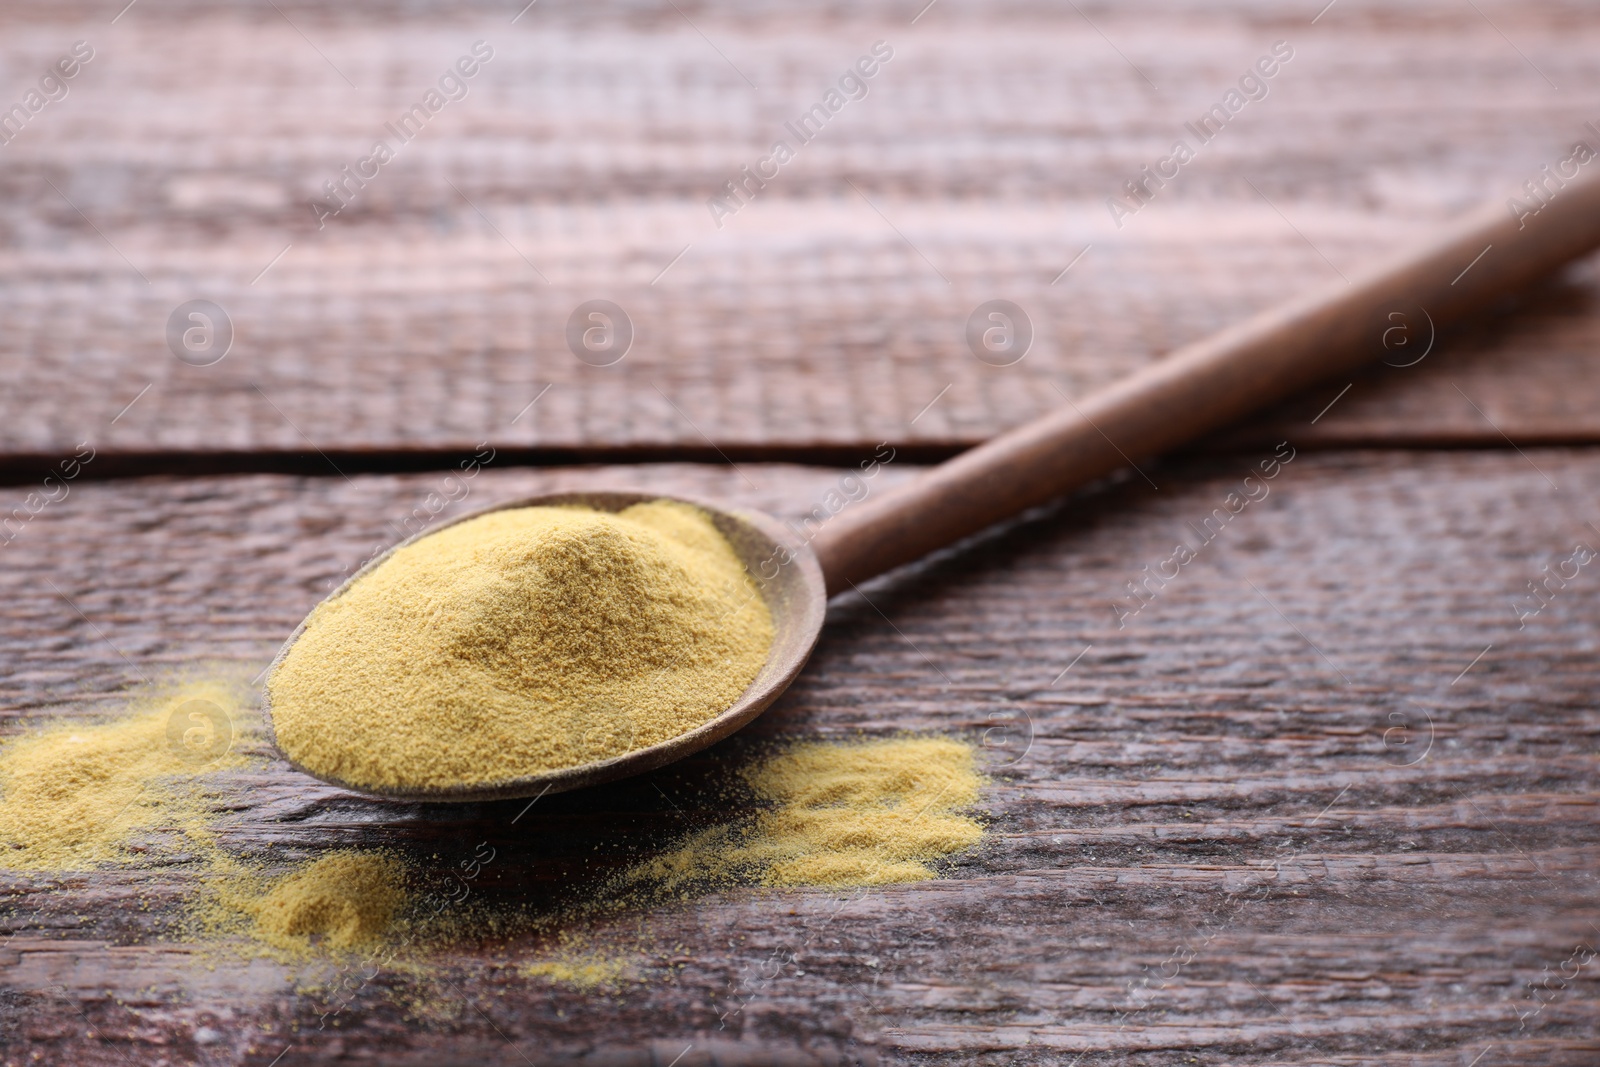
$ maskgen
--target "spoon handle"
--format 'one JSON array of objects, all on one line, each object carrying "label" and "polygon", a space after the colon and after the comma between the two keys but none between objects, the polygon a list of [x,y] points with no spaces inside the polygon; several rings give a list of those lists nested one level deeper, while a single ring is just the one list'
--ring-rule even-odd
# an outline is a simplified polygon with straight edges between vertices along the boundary
[{"label": "spoon handle", "polygon": [[1557,190],[1551,175],[1541,201],[1528,195],[1505,205],[1485,206],[1432,240],[1349,278],[1266,311],[1177,351],[1120,381],[958,455],[901,488],[846,509],[820,530],[813,545],[832,595],[1153,454],[1158,454],[1323,378],[1375,359],[1401,337],[1396,328],[1425,336],[1507,294],[1600,245],[1600,161],[1594,161]]}]

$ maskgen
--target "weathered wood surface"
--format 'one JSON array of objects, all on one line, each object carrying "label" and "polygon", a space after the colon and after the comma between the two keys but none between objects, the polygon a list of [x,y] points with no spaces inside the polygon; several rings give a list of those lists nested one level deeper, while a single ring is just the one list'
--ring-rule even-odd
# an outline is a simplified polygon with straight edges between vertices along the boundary
[{"label": "weathered wood surface", "polygon": [[[278,967],[219,964],[153,933],[190,887],[184,868],[76,876],[56,903],[26,880],[9,876],[0,962],[0,1061],[111,1064],[493,1063],[760,1064],[1592,1064],[1600,1047],[1600,960],[1530,1000],[1579,943],[1600,948],[1594,899],[1600,854],[1595,651],[1600,645],[1591,564],[1521,629],[1513,604],[1543,567],[1600,538],[1591,525],[1600,461],[1590,450],[1301,454],[1122,629],[1110,604],[1237,489],[1250,457],[1147,468],[1159,491],[1133,477],[840,600],[807,675],[748,735],[647,779],[540,802],[513,828],[518,803],[445,810],[379,805],[321,786],[276,765],[240,776],[227,846],[256,853],[275,842],[287,857],[353,844],[406,846],[448,870],[462,844],[491,839],[502,855],[481,880],[485,893],[512,899],[590,884],[589,857],[658,848],[688,827],[726,815],[706,785],[757,740],[935,730],[977,736],[999,724],[1031,723],[1032,747],[1007,767],[994,750],[987,841],[933,882],[868,892],[744,890],[637,912],[594,931],[635,959],[638,982],[614,997],[583,996],[485,965],[539,952],[536,941],[460,949],[418,978],[386,973],[360,994],[337,1034],[317,1033],[317,1001],[290,992]],[[114,706],[123,687],[199,661],[254,675],[302,613],[436,487],[437,475],[302,479],[271,476],[84,484],[39,514],[4,551],[5,732],[63,702],[87,712]],[[831,469],[744,465],[483,472],[462,507],[558,487],[643,484],[799,514],[838,480]],[[452,1009],[447,1021],[409,1022],[395,1002],[420,998]],[[875,488],[911,473],[896,463]]]},{"label": "weathered wood surface", "polygon": [[[1596,122],[1592,13],[1579,2],[1461,3],[1321,3],[939,4],[788,5],[533,5],[349,5],[6,5],[0,104],[16,100],[77,39],[97,49],[83,73],[0,151],[0,473],[12,507],[32,510],[33,468],[94,444],[88,475],[129,472],[151,452],[246,467],[320,449],[356,467],[367,453],[515,450],[845,453],[886,439],[939,450],[984,438],[1273,301],[1330,280],[1480,199],[1508,196]],[[1259,444],[1551,444],[1600,440],[1594,260],[1446,339],[1420,365],[1333,383],[1223,440],[1239,458],[1146,466],[1159,491],[1133,478],[840,602],[811,671],[747,737],[652,778],[536,806],[392,811],[269,768],[239,776],[228,846],[298,856],[345,844],[398,844],[450,868],[461,842],[491,839],[504,857],[481,886],[489,897],[545,899],[724,813],[706,784],[760,740],[925,729],[983,734],[1026,718],[1034,743],[986,792],[992,836],[938,882],[867,893],[745,890],[643,911],[598,929],[642,979],[611,999],[566,992],[488,965],[543,952],[538,940],[460,948],[424,978],[382,974],[330,1036],[276,966],[221,962],[159,933],[193,885],[184,866],[72,878],[63,892],[8,876],[0,953],[0,1060],[87,1063],[650,1063],[1181,1063],[1586,1064],[1600,1051],[1596,962],[1556,989],[1536,988],[1582,944],[1597,948],[1596,620],[1588,569],[1519,629],[1515,601],[1578,540],[1600,547],[1591,451],[1302,455],[1122,629],[1112,605],[1235,489]],[[77,482],[0,549],[3,723],[114,708],[127,685],[202,663],[252,678],[305,609],[416,511],[440,475]],[[837,481],[837,470],[744,465],[484,473],[465,505],[547,488],[641,483],[800,514]],[[497,51],[471,88],[319,232],[306,202],[477,38]],[[1152,204],[1115,229],[1103,205],[1278,38],[1293,42],[1296,59]],[[704,201],[880,38],[896,58],[753,204],[716,229]],[[961,339],[971,307],[994,297],[1020,302],[1039,330],[1032,352],[1010,368],[980,364]],[[220,301],[238,327],[234,349],[209,368],[180,364],[161,336],[171,309],[193,297]],[[600,296],[625,305],[640,336],[616,366],[581,364],[561,337],[573,305]],[[421,998],[450,1017],[419,1024],[398,1005]]]},{"label": "weathered wood surface", "polygon": [[[997,4],[943,0],[914,20],[919,5],[679,4],[602,8],[544,0],[515,19],[518,4],[137,4],[116,19],[99,4],[7,5],[0,49],[3,101],[18,99],[74,40],[88,40],[97,56],[0,154],[0,453],[54,456],[89,437],[107,453],[438,450],[492,443],[533,448],[867,446],[884,439],[955,446],[983,439],[1259,308],[1345,273],[1481,199],[1505,199],[1597,122],[1592,12],[1577,0],[1501,3],[1341,1],[1314,20],[1320,3]],[[1328,443],[1590,441],[1600,438],[1594,347],[1600,332],[1593,264],[1536,294],[1530,314],[1481,324],[1413,370],[1360,385],[1303,437]],[[705,203],[877,39],[896,56],[756,200],[718,228]],[[320,231],[308,204],[477,38],[496,49],[464,100],[450,104]],[[1104,204],[1282,38],[1296,56],[1149,206],[1116,229]],[[962,341],[968,313],[995,297],[1022,304],[1038,330],[1032,352],[1011,368],[981,364]],[[567,350],[563,327],[580,300],[617,300],[638,328],[632,351],[614,367],[586,366]],[[196,297],[221,303],[237,330],[232,351],[213,367],[181,364],[163,341],[168,315]]]}]

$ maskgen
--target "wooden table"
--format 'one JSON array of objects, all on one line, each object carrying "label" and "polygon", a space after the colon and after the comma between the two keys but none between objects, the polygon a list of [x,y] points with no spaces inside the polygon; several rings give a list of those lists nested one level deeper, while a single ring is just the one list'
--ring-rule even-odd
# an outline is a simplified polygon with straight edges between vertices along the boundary
[{"label": "wooden table", "polygon": [[[1479,200],[1511,197],[1581,138],[1600,148],[1594,14],[1579,2],[1215,3],[929,5],[579,4],[226,5],[146,2],[7,7],[0,103],[22,96],[79,39],[95,57],[0,150],[0,475],[9,511],[82,444],[94,450],[79,479],[0,547],[3,729],[117,708],[132,686],[194,668],[251,681],[302,614],[437,491],[444,470],[481,447],[495,458],[447,514],[532,491],[613,485],[701,494],[800,516],[880,441],[897,449],[880,487],[1280,298],[1336,277]],[[587,890],[620,856],[646,854],[725,814],[710,784],[769,740],[934,731],[990,740],[985,841],[930,882],[861,892],[741,889],[642,910],[584,932],[633,961],[618,992],[588,995],[515,973],[539,937],[460,945],[419,973],[380,973],[329,1029],[276,965],[220,960],[164,931],[195,885],[189,866],[0,880],[0,1060],[7,1063],[764,1064],[1594,1064],[1600,1051],[1600,941],[1594,566],[1529,613],[1528,584],[1582,545],[1600,549],[1599,279],[1591,259],[1435,342],[1423,361],[1329,384],[1213,439],[838,600],[804,679],[745,735],[660,774],[537,804],[398,808],[339,793],[272,762],[235,776],[224,844],[285,862],[346,845],[405,847],[442,878],[467,842],[497,848],[481,892],[505,902]],[[720,229],[705,203],[879,40],[895,51],[855,100]],[[1294,56],[1169,185],[1117,225],[1105,204],[1280,40]],[[310,203],[477,40],[494,49],[468,87],[320,228]],[[1146,604],[1127,593],[1282,441],[1295,454],[1278,479]],[[1021,304],[1037,332],[1027,357],[1005,368],[978,361],[961,338],[973,307],[995,297]],[[598,297],[623,306],[637,333],[627,357],[604,367],[575,359],[564,336],[574,306]],[[167,320],[190,299],[220,304],[235,335],[224,359],[174,358]]]}]

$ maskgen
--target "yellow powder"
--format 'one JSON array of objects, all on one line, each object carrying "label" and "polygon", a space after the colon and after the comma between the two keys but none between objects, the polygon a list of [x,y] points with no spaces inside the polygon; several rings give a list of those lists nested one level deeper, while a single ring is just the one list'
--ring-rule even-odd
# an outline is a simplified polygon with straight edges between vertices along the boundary
[{"label": "yellow powder", "polygon": [[331,950],[349,950],[377,945],[388,934],[408,901],[408,867],[400,857],[384,851],[341,850],[324,856],[281,880],[259,899],[239,901],[238,907],[255,917],[251,935],[270,945],[293,953],[305,953],[318,945]]},{"label": "yellow powder", "polygon": [[911,882],[937,877],[929,862],[972,846],[982,837],[982,825],[961,812],[977,802],[982,780],[971,745],[952,739],[918,737],[850,743],[806,743],[756,764],[744,774],[759,799],[772,806],[750,823],[713,827],[693,835],[672,850],[637,867],[630,876],[672,890],[704,882],[754,881],[773,886],[858,886]]},{"label": "yellow powder", "polygon": [[236,687],[223,683],[190,683],[173,690],[134,697],[135,712],[111,723],[55,723],[8,742],[0,753],[0,868],[36,871],[82,870],[134,860],[127,846],[136,835],[175,830],[186,839],[179,846],[189,848],[207,841],[211,804],[196,777],[243,763],[231,746],[240,704]]},{"label": "yellow powder", "polygon": [[671,900],[687,902],[704,889],[742,885],[848,887],[916,882],[938,877],[930,863],[974,846],[982,837],[984,827],[966,812],[978,802],[982,779],[973,745],[956,739],[902,736],[889,740],[803,743],[751,764],[741,774],[765,809],[759,815],[699,830],[597,890],[587,890],[581,903],[533,926],[555,933],[559,946],[517,968],[519,974],[582,990],[613,987],[630,969],[626,960],[587,935],[573,936],[571,929]]},{"label": "yellow powder", "polygon": [[[763,810],[696,833],[622,874],[578,887],[576,905],[542,913],[474,900],[436,912],[427,869],[388,849],[335,851],[279,874],[259,860],[224,852],[215,837],[227,779],[210,772],[243,765],[245,760],[215,735],[215,709],[239,722],[240,687],[216,682],[135,694],[125,717],[101,724],[54,724],[10,741],[0,751],[0,868],[58,872],[182,857],[197,874],[197,891],[190,897],[187,933],[228,952],[305,962],[359,953],[370,965],[414,975],[429,975],[440,951],[465,941],[509,942],[509,962],[522,976],[587,990],[615,987],[644,958],[648,927],[640,926],[635,948],[624,948],[617,922],[632,913],[641,922],[660,903],[689,899],[706,888],[746,885],[842,887],[917,881],[938,876],[930,863],[976,844],[983,827],[965,812],[977,802],[982,781],[972,745],[953,739],[914,737],[862,742],[799,744],[757,761],[739,772]],[[529,953],[530,936],[545,946]]]},{"label": "yellow powder", "polygon": [[523,977],[542,978],[553,984],[585,991],[591,991],[616,985],[629,969],[625,960],[591,955],[565,959],[541,961],[526,964],[517,969]]},{"label": "yellow powder", "polygon": [[983,827],[960,811],[977,803],[981,780],[971,746],[954,740],[919,737],[849,745],[805,744],[758,767],[749,777],[758,794],[779,806],[759,820],[757,848],[775,854],[762,880],[768,885],[865,885],[916,881],[936,876],[927,861],[952,854],[978,842]]},{"label": "yellow powder", "polygon": [[601,760],[664,741],[704,723],[732,705],[762,668],[772,640],[771,615],[736,554],[704,514],[688,505],[659,500],[611,514],[581,508],[533,507],[491,513],[440,531],[400,550],[338,597],[319,606],[268,684],[278,742],[288,755],[311,772],[375,790],[481,785]]}]

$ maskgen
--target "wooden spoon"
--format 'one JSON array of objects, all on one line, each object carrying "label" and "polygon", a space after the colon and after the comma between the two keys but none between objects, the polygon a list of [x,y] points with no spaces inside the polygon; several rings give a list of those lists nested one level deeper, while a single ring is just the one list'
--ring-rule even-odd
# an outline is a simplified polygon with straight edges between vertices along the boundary
[{"label": "wooden spoon", "polygon": [[[1551,194],[1536,214],[1518,216],[1507,207],[1487,206],[1431,241],[1341,282],[1275,308],[1189,346],[1101,391],[963,453],[896,491],[849,506],[822,527],[810,544],[781,522],[760,512],[686,500],[708,513],[760,584],[775,624],[775,638],[764,668],[732,708],[692,731],[643,749],[572,768],[471,787],[382,791],[381,796],[410,800],[469,801],[535,796],[605,782],[658,768],[729,736],[765,710],[798,676],[819,636],[828,597],[1150,455],[1158,454],[1306,386],[1380,357],[1397,324],[1417,328],[1419,316],[1437,330],[1600,245],[1600,171],[1600,165]],[[613,512],[661,493],[558,493],[511,502],[487,510],[576,502]],[[388,556],[373,560],[329,597],[337,597]],[[274,672],[305,627],[303,622],[273,661]],[[372,790],[317,776],[358,793]]]}]

